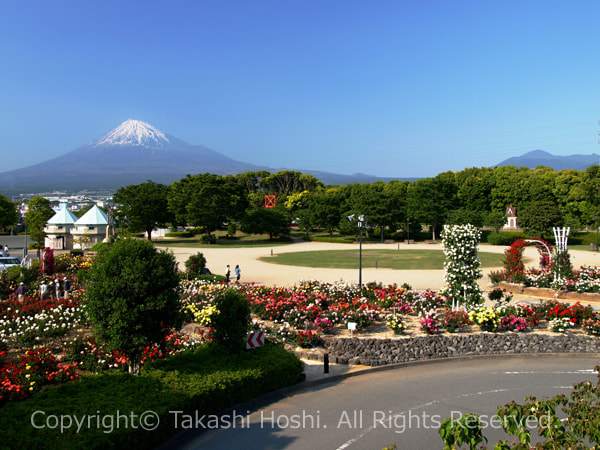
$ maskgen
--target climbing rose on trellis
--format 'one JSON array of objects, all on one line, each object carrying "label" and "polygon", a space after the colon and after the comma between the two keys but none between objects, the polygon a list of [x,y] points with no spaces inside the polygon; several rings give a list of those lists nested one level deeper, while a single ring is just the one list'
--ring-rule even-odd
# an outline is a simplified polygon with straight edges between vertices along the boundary
[{"label": "climbing rose on trellis", "polygon": [[506,278],[512,281],[522,281],[525,277],[525,266],[522,260],[524,249],[527,244],[523,239],[517,239],[505,252],[505,258],[504,263]]},{"label": "climbing rose on trellis", "polygon": [[468,225],[445,225],[442,234],[442,242],[446,259],[444,266],[445,271],[444,276],[445,287],[441,291],[442,295],[459,302],[470,308],[483,302],[483,292],[476,281],[482,277],[481,264],[478,253],[478,244],[482,233],[475,226]]},{"label": "climbing rose on trellis", "polygon": [[42,269],[43,267],[43,272],[50,275],[54,273],[54,268],[55,262],[54,258],[53,249],[48,247],[44,249],[43,258]]},{"label": "climbing rose on trellis", "polygon": [[541,270],[545,272],[550,270],[550,255],[547,251],[552,249],[548,242],[535,237],[535,241],[539,241],[544,244],[539,245],[538,242],[528,242],[522,239],[517,239],[505,253],[504,268],[505,266],[505,279],[516,282],[520,282],[525,280],[525,266],[522,259],[524,248],[532,243],[535,244],[540,254],[540,264]]}]

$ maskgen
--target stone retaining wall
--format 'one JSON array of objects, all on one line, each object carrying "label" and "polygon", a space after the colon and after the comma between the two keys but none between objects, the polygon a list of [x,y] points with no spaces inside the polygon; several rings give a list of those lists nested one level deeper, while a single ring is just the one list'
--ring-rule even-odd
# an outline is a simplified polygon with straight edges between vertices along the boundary
[{"label": "stone retaining wall", "polygon": [[[324,351],[329,354],[329,362],[343,364],[358,364],[370,366],[377,366],[412,361],[464,356],[525,353],[600,353],[600,338],[586,335],[519,333],[503,333],[449,334],[390,339],[370,338],[324,338]],[[309,359],[323,360],[323,353],[299,352],[299,356]]]}]

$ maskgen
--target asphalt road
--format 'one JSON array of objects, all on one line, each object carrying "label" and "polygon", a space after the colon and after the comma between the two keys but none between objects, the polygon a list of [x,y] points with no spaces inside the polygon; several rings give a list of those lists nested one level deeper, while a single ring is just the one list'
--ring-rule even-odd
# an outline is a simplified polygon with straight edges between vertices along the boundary
[{"label": "asphalt road", "polygon": [[[20,258],[24,256],[23,252],[26,246],[25,239],[26,239],[24,235],[12,235],[14,236],[6,235],[2,235],[0,238],[0,246],[3,247],[7,245],[11,254],[11,256],[15,256]],[[30,245],[32,242],[30,238],[29,237],[27,241]],[[30,251],[30,253],[35,253],[35,251]]]},{"label": "asphalt road", "polygon": [[[256,449],[381,449],[395,443],[399,449],[434,449],[444,447],[438,432],[440,422],[449,416],[457,418],[466,413],[478,413],[484,424],[484,435],[489,438],[489,449],[500,439],[513,439],[502,431],[496,421],[497,408],[512,400],[523,403],[526,396],[550,397],[560,393],[570,394],[573,384],[585,380],[598,381],[593,369],[600,361],[598,355],[528,355],[445,360],[420,364],[411,364],[390,370],[376,371],[300,389],[270,403],[257,406],[241,405],[218,420],[208,417],[196,422],[197,431],[188,431],[176,441],[169,441],[168,448],[191,449],[229,449],[233,448]],[[172,413],[173,422],[182,429],[193,423],[190,418]]]}]

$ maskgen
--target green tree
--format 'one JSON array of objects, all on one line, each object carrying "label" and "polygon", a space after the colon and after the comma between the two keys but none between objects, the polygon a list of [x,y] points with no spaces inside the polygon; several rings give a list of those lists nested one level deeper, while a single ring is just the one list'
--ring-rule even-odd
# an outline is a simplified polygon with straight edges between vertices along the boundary
[{"label": "green tree", "polygon": [[142,231],[146,233],[148,240],[151,240],[151,234],[153,230],[159,227],[165,227],[168,223],[173,222],[174,216],[168,208],[168,186],[148,180],[147,182],[141,184],[128,186],[119,188],[114,195],[113,200],[119,205],[116,209],[115,214],[118,220],[122,220],[127,223],[131,232],[138,232]]},{"label": "green tree", "polygon": [[331,189],[314,196],[311,205],[311,209],[314,219],[316,225],[321,227],[329,232],[331,238],[340,221],[341,215],[341,197],[337,189]]},{"label": "green tree", "polygon": [[0,193],[0,228],[5,229],[12,226],[18,222],[19,216],[17,210],[17,205],[11,201],[6,197]]},{"label": "green tree", "polygon": [[368,216],[370,224],[374,230],[379,229],[380,239],[383,243],[385,230],[389,228],[396,228],[397,224],[405,217],[405,197],[397,196],[399,186],[394,185],[391,189],[384,182],[376,182],[372,184],[356,185],[350,199],[352,210],[359,214],[363,214]]},{"label": "green tree", "polygon": [[484,221],[482,212],[468,209],[466,208],[461,208],[450,211],[447,215],[446,224],[453,225],[463,225],[470,224],[477,227],[481,227]]},{"label": "green tree", "polygon": [[172,214],[175,225],[184,225],[188,224],[188,207],[192,193],[193,193],[196,178],[188,174],[186,177],[172,183],[169,187],[167,197],[168,207]]},{"label": "green tree", "polygon": [[563,219],[555,202],[549,201],[535,201],[528,206],[522,209],[519,214],[519,224],[531,235],[539,235],[539,237],[543,238],[544,233],[549,232],[555,226],[563,226]]},{"label": "green tree", "polygon": [[313,215],[310,209],[304,208],[305,209],[300,209],[296,211],[295,215],[295,219],[298,225],[299,229],[305,232],[307,241],[310,237],[309,234],[315,225],[315,220]]},{"label": "green tree", "polygon": [[44,248],[44,243],[46,235],[44,228],[49,219],[53,217],[55,213],[53,209],[51,208],[49,199],[39,196],[35,196],[28,202],[28,210],[25,214],[25,221],[27,228],[27,232],[35,244],[35,248],[40,249]]},{"label": "green tree", "polygon": [[234,176],[237,182],[241,185],[246,189],[248,193],[253,193],[264,192],[262,181],[271,174],[267,171],[257,171],[255,172],[249,171]]},{"label": "green tree", "polygon": [[455,173],[455,177],[457,186],[457,196],[461,207],[469,210],[482,212],[490,210],[490,197],[492,185],[492,178],[493,170],[489,168],[467,168],[462,171]]},{"label": "green tree", "polygon": [[168,195],[168,204],[176,219],[179,224],[185,223],[189,225],[203,227],[207,236],[210,237],[212,232],[222,227],[225,221],[234,221],[242,219],[248,206],[248,194],[244,187],[238,183],[233,176],[222,176],[205,173],[187,177],[171,185]]},{"label": "green tree", "polygon": [[317,178],[309,174],[303,174],[298,171],[290,171],[286,170],[271,174],[261,179],[261,187],[262,187],[272,194],[282,194],[285,196],[295,192],[307,191],[312,192],[324,186]]},{"label": "green tree", "polygon": [[586,212],[585,203],[585,196],[582,188],[584,172],[573,170],[562,170],[555,175],[553,194],[556,199],[557,205],[564,219],[565,225],[575,229],[580,229],[583,225],[593,225],[593,214],[588,217],[585,213]]},{"label": "green tree", "polygon": [[269,234],[270,239],[289,234],[289,222],[287,213],[278,208],[255,207],[248,210],[241,223],[241,229],[244,233],[251,234]]},{"label": "green tree", "polygon": [[525,185],[524,181],[529,169],[525,167],[517,168],[513,166],[502,166],[500,167],[495,167],[492,177],[492,183],[490,204],[491,210],[498,211],[504,211],[511,203],[519,208],[524,207],[528,196],[524,187]]},{"label": "green tree", "polygon": [[507,221],[506,216],[504,212],[495,211],[491,211],[484,215],[483,224],[486,226],[492,227],[497,234],[501,228],[505,225]]},{"label": "green tree", "polygon": [[121,351],[129,357],[129,373],[139,373],[142,353],[147,346],[163,342],[166,332],[181,325],[180,302],[177,290],[179,282],[177,264],[173,255],[164,251],[156,251],[151,242],[131,239],[121,239],[100,250],[85,279],[86,295],[86,309],[93,327],[94,332],[99,339],[106,343],[111,351]]},{"label": "green tree", "polygon": [[[582,176],[581,185],[577,188],[583,200],[582,208],[585,222],[587,225],[597,222],[600,215],[600,165],[595,165],[587,168]],[[596,217],[595,221],[591,218]]]},{"label": "green tree", "polygon": [[434,178],[426,178],[418,180],[410,185],[407,193],[408,197],[410,216],[415,218],[421,222],[429,224],[431,227],[433,240],[436,241],[436,230],[445,223],[447,212],[455,208],[457,204],[457,196],[456,198],[457,187],[451,172],[447,172],[438,175]]}]

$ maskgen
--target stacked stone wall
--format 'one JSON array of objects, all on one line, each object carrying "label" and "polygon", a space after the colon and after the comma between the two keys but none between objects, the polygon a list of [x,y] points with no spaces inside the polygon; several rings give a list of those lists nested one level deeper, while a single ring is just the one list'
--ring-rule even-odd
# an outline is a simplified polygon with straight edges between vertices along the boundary
[{"label": "stacked stone wall", "polygon": [[323,354],[327,352],[330,362],[342,364],[358,364],[370,366],[378,366],[423,360],[465,356],[540,353],[600,353],[600,338],[585,335],[522,333],[478,333],[476,334],[449,334],[399,338],[342,338],[324,337],[324,352],[298,352],[299,356],[310,359],[323,360]]}]

